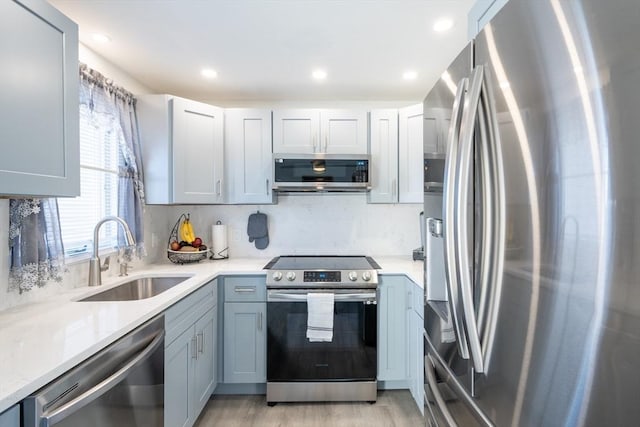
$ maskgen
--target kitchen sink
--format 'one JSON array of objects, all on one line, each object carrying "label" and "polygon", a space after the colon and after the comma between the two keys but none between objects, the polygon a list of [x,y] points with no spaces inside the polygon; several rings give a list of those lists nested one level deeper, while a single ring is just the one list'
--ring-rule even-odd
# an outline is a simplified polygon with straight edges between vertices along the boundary
[{"label": "kitchen sink", "polygon": [[146,299],[160,294],[190,278],[190,276],[180,276],[178,277],[144,277],[129,281],[117,286],[96,294],[80,299],[79,302],[96,301],[126,301]]}]

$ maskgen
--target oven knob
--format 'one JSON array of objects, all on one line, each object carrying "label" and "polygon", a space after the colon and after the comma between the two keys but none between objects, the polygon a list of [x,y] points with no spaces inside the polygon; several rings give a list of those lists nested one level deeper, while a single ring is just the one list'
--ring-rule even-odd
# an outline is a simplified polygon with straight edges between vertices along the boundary
[{"label": "oven knob", "polygon": [[272,274],[272,277],[274,281],[279,281],[281,280],[283,276],[282,272],[278,271]]},{"label": "oven knob", "polygon": [[363,272],[362,277],[364,281],[370,281],[371,279],[371,273],[367,271],[365,272]]},{"label": "oven knob", "polygon": [[296,276],[295,272],[291,271],[286,274],[287,281],[294,281],[296,277]]},{"label": "oven knob", "polygon": [[352,271],[348,273],[348,277],[350,281],[356,281],[358,277],[357,272],[353,271]]}]

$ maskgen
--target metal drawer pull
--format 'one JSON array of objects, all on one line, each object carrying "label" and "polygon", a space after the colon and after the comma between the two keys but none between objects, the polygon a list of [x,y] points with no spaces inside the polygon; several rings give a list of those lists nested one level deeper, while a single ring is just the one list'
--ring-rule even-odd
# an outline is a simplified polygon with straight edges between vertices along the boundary
[{"label": "metal drawer pull", "polygon": [[197,342],[198,352],[202,354],[204,351],[204,332],[201,332],[196,335]]},{"label": "metal drawer pull", "polygon": [[236,286],[234,289],[235,292],[244,293],[252,293],[256,292],[256,287],[240,287]]},{"label": "metal drawer pull", "polygon": [[197,355],[197,340],[195,336],[191,339],[192,358],[197,360],[198,356]]}]

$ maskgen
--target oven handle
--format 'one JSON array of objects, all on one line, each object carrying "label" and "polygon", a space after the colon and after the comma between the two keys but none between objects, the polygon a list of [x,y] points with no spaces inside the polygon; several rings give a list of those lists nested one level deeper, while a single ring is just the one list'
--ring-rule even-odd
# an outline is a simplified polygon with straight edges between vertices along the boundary
[{"label": "oven handle", "polygon": [[142,350],[139,354],[122,366],[122,368],[92,388],[68,403],[49,414],[41,417],[40,425],[43,427],[48,427],[59,422],[95,400],[113,388],[125,379],[128,374],[135,368],[150,357],[159,346],[162,345],[165,334],[163,330],[156,334],[155,338],[150,343],[147,347]]},{"label": "oven handle", "polygon": [[[376,292],[368,292],[366,293],[338,293],[334,294],[334,301],[347,302],[355,302],[376,303]],[[287,302],[291,301],[302,302],[307,302],[307,294],[312,293],[321,293],[319,292],[309,292],[305,291],[304,293],[285,293],[274,291],[269,291],[267,301],[270,302]]]}]

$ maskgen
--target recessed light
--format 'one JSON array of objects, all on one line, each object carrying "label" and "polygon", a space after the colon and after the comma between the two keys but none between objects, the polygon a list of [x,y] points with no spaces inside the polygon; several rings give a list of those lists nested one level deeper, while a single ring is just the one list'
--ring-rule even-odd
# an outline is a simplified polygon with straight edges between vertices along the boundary
[{"label": "recessed light", "polygon": [[402,76],[404,80],[415,80],[417,77],[417,73],[416,71],[408,70],[410,71],[405,71]]},{"label": "recessed light", "polygon": [[448,18],[441,18],[434,23],[433,30],[436,32],[444,32],[449,30],[453,27],[453,23],[454,24],[452,20]]},{"label": "recessed light", "polygon": [[327,73],[325,70],[319,69],[317,69],[312,72],[312,77],[316,80],[325,80],[327,77]]},{"label": "recessed light", "polygon": [[108,35],[100,33],[93,33],[91,36],[92,40],[93,40],[96,42],[103,43],[107,43],[111,41],[111,39]]},{"label": "recessed light", "polygon": [[213,79],[217,77],[217,71],[208,68],[206,69],[202,69],[201,74],[204,77],[209,79]]}]

